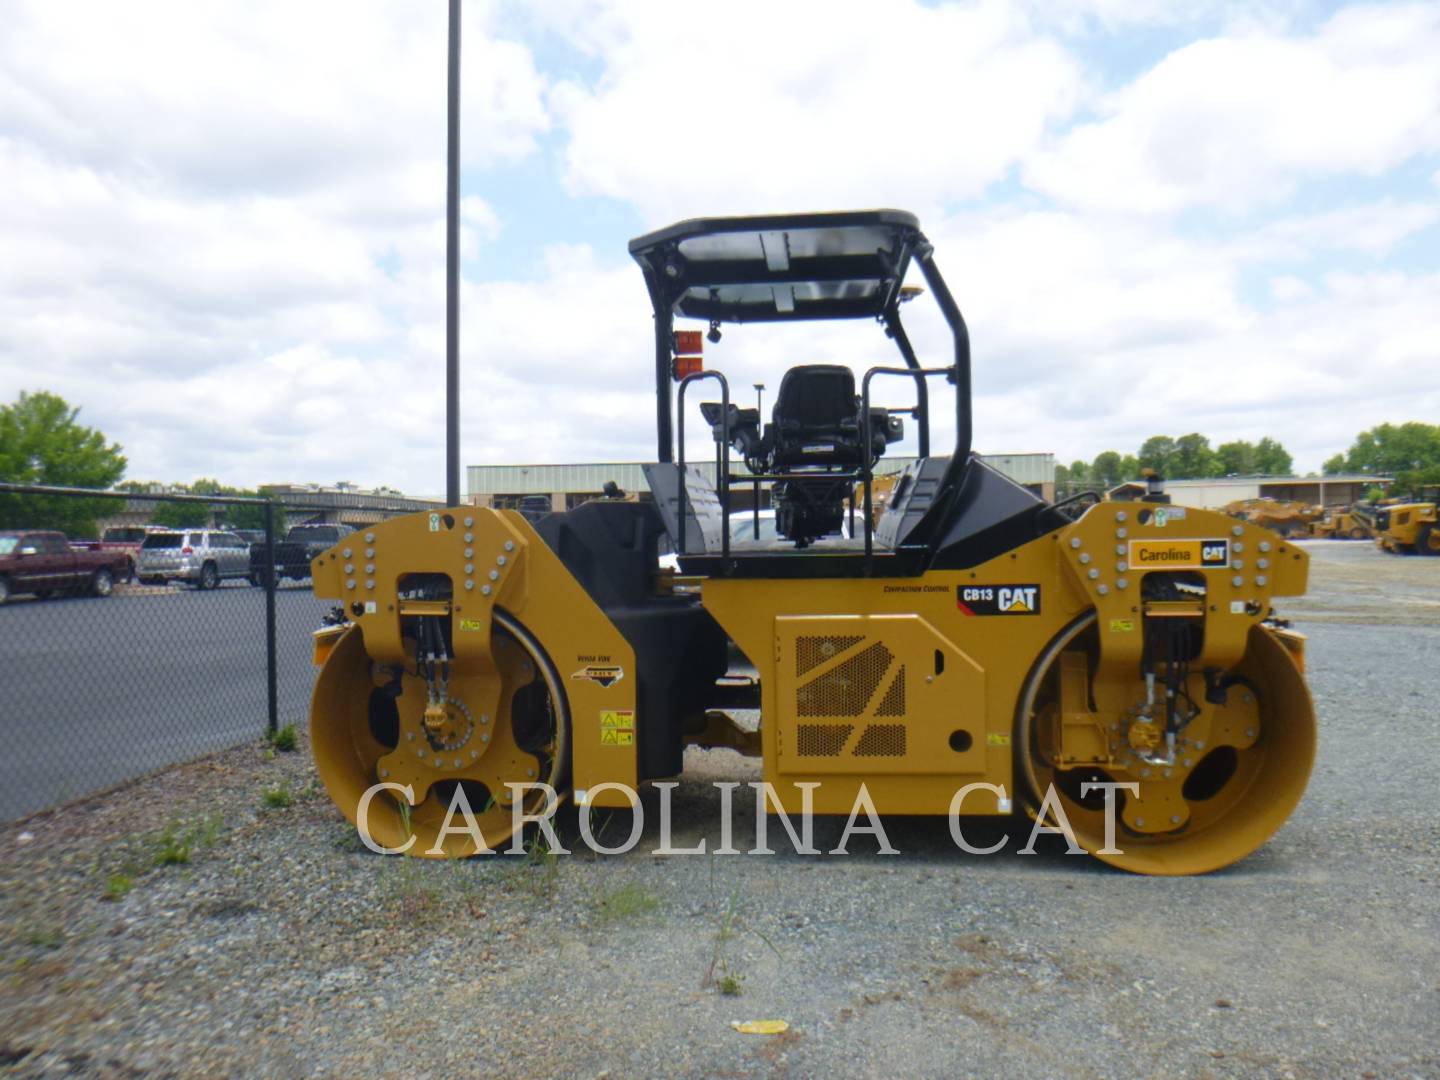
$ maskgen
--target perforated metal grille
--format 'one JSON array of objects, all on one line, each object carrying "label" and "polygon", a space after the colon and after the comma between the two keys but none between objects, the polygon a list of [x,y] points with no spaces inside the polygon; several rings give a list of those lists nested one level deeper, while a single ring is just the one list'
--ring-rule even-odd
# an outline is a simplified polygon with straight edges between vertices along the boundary
[{"label": "perforated metal grille", "polygon": [[861,716],[894,658],[883,643],[878,642],[797,689],[796,713],[799,717]]},{"label": "perforated metal grille", "polygon": [[796,677],[801,676],[833,657],[858,644],[863,640],[863,635],[840,635],[838,636],[801,636],[796,639]]},{"label": "perforated metal grille", "polygon": [[796,754],[800,756],[821,757],[832,757],[840,754],[846,741],[855,728],[853,724],[798,724],[796,728]]},{"label": "perforated metal grille", "polygon": [[906,755],[906,728],[900,724],[871,724],[865,729],[857,743],[853,753],[856,757],[900,757]]},{"label": "perforated metal grille", "polygon": [[906,667],[902,664],[899,668],[895,677],[876,709],[875,713],[876,717],[900,717],[905,715],[906,702],[905,695],[905,679]]}]

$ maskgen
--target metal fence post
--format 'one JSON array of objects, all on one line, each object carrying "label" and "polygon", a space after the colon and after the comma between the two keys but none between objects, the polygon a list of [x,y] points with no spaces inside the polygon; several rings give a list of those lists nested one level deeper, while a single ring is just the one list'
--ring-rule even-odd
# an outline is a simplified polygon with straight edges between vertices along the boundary
[{"label": "metal fence post", "polygon": [[271,735],[278,733],[278,677],[276,609],[276,586],[275,518],[273,500],[267,500],[264,507],[265,538],[266,560],[263,575],[266,598],[266,639],[268,730]]}]

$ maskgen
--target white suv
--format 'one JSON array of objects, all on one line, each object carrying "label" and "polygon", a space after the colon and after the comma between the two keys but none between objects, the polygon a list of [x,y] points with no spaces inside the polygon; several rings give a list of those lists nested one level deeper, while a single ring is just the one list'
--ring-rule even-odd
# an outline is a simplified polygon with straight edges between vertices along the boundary
[{"label": "white suv", "polygon": [[217,530],[197,529],[193,530],[153,532],[141,544],[135,570],[136,577],[144,584],[163,584],[171,580],[180,580],[202,589],[215,589],[223,579],[249,577],[249,544],[236,534]]}]

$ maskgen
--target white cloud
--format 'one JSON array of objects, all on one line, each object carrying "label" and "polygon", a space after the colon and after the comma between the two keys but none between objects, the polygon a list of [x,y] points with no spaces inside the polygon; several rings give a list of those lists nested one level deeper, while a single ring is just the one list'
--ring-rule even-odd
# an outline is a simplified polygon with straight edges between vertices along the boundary
[{"label": "white cloud", "polygon": [[[0,222],[0,399],[24,389],[51,388],[84,407],[86,419],[126,445],[132,475],[169,479],[205,474],[247,484],[326,469],[342,429],[384,430],[403,445],[411,420],[393,414],[397,400],[410,399],[427,440],[444,408],[390,385],[414,380],[414,367],[443,362],[443,349],[418,358],[410,352],[412,321],[432,318],[443,291],[427,296],[444,254],[445,28],[442,4],[197,2],[125,6],[104,3],[11,5],[0,41],[0,174],[7,178]],[[466,6],[463,143],[470,165],[512,164],[533,154],[549,123],[542,78],[524,45],[497,37],[494,5],[471,2]],[[482,196],[463,200],[464,244],[472,253],[499,234],[500,218]],[[399,453],[369,462],[375,480],[427,485],[414,455]]]},{"label": "white cloud", "polygon": [[1136,81],[1113,94],[1102,106],[1103,118],[1071,129],[1026,164],[1026,182],[1054,198],[1081,207],[1123,211],[1168,212],[1191,206],[1210,206],[1233,210],[1283,203],[1299,181],[1309,177],[1351,174],[1378,176],[1420,153],[1440,151],[1440,8],[1433,5],[1366,6],[1338,12],[1313,37],[1293,39],[1262,28],[1195,42],[1174,51]]},{"label": "white cloud", "polygon": [[[606,197],[655,225],[693,214],[897,204],[920,212],[974,336],[978,448],[1054,450],[1066,459],[1137,446],[1148,434],[1202,430],[1216,439],[1276,435],[1312,468],[1370,423],[1440,415],[1434,325],[1440,278],[1390,265],[1401,245],[1436,228],[1440,209],[1408,192],[1298,200],[1286,194],[1311,177],[1374,177],[1436,149],[1435,9],[1376,5],[1342,12],[1307,37],[1287,32],[1287,0],[1252,17],[1231,7],[1084,0],[1058,6],[874,4],[734,4],[723,18],[683,5],[560,0],[502,5],[466,3],[464,255],[528,233],[518,216],[578,221],[573,242],[548,248],[538,272],[501,270],[462,287],[462,452],[466,462],[650,459],[654,452],[653,326],[639,269],[542,183],[516,196],[514,179],[548,171],[578,195]],[[127,449],[136,478],[214,476],[233,483],[345,479],[434,493],[444,472],[444,5],[270,3],[12,5],[0,50],[0,401],[23,389],[54,389]],[[710,353],[743,403],[796,362],[893,363],[892,346],[872,324],[730,328]],[[1085,52],[1098,35],[1160,24],[1186,32],[1202,18],[1219,36],[1185,45],[1108,98],[1095,93],[1116,80]],[[905,309],[922,356],[948,357],[945,329],[920,300]],[[937,449],[952,438],[946,389],[934,385]],[[1250,210],[1177,219],[1159,211],[1211,206]],[[692,411],[692,455],[713,449]],[[538,53],[506,35],[519,26],[545,47]],[[909,396],[898,382],[881,390],[882,401]]]},{"label": "white cloud", "polygon": [[746,0],[726,5],[723,18],[708,8],[638,3],[616,5],[607,17],[581,21],[577,44],[603,52],[605,71],[592,87],[566,82],[552,96],[567,135],[567,182],[576,193],[605,195],[635,203],[650,222],[698,214],[898,204],[923,211],[949,200],[977,197],[1031,150],[1046,125],[1073,110],[1081,82],[1077,64],[1060,46],[1036,34],[1018,11],[1000,3],[935,7],[908,2],[877,7],[859,0],[777,4]]}]

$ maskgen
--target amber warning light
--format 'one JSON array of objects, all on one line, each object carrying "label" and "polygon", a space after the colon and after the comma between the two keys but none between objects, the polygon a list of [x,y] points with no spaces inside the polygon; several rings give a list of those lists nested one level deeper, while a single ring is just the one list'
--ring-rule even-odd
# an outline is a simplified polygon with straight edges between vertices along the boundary
[{"label": "amber warning light", "polygon": [[674,350],[676,354],[673,366],[673,379],[679,381],[690,375],[703,370],[703,337],[701,331],[675,331],[674,336]]}]

